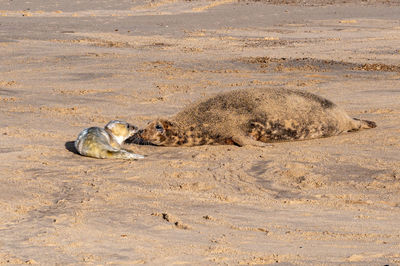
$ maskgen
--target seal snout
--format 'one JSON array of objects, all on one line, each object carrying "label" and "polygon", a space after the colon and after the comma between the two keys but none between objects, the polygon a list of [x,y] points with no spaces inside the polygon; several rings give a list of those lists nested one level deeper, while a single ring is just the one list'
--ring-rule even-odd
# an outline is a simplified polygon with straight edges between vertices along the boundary
[{"label": "seal snout", "polygon": [[145,141],[144,142],[142,135],[140,134],[142,134],[144,130],[142,129],[138,129],[134,134],[125,141],[127,143],[131,143],[136,144],[143,145]]},{"label": "seal snout", "polygon": [[133,133],[137,133],[139,130],[139,128],[133,125],[129,125],[129,128]]}]

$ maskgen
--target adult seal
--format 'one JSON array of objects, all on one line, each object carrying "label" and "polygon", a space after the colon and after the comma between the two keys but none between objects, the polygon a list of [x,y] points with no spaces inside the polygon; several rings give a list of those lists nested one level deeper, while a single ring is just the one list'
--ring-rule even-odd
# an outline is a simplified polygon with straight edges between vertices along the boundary
[{"label": "adult seal", "polygon": [[320,138],[338,135],[344,132],[356,131],[376,127],[375,122],[350,117],[344,110],[329,100],[311,93],[298,90],[271,88],[253,88],[232,91],[218,94],[212,97],[190,105],[170,119],[158,119],[149,123],[144,129],[140,130],[130,138],[128,142],[166,146],[190,146],[210,144],[228,144],[240,146],[250,145],[265,146],[265,143],[284,141],[302,140]]}]

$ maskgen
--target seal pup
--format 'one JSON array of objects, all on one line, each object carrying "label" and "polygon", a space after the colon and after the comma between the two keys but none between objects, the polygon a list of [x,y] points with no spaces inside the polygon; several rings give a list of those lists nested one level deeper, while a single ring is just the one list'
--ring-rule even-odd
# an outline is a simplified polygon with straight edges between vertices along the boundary
[{"label": "seal pup", "polygon": [[141,159],[145,157],[142,155],[136,154],[128,150],[123,149],[121,145],[126,139],[130,137],[138,131],[138,128],[123,121],[116,120],[112,120],[104,128],[94,127],[87,128],[80,132],[74,144],[79,154],[90,157],[99,158],[107,158],[130,159]]},{"label": "seal pup", "polygon": [[312,139],[333,136],[346,132],[376,127],[375,123],[371,121],[350,118],[345,111],[330,101],[314,94],[298,90],[271,88],[253,88],[226,92],[190,105],[170,119],[158,119],[149,123],[144,129],[140,130],[126,141],[140,144],[144,143],[163,146],[190,146],[210,144],[227,144],[241,146],[249,145],[264,146],[270,142]]}]

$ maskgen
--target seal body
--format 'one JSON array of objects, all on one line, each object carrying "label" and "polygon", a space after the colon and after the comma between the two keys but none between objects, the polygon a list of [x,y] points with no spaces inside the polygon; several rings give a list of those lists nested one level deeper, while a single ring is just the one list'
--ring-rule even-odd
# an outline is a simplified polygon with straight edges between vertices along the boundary
[{"label": "seal body", "polygon": [[343,132],[355,131],[365,128],[371,128],[376,127],[375,122],[350,118],[345,111],[330,101],[314,94],[298,90],[271,88],[254,89],[236,90],[219,94],[213,97],[200,101],[189,106],[170,119],[158,119],[150,123],[131,138],[130,140],[156,145],[171,146],[187,145],[188,146],[210,144],[234,144],[239,146],[250,145],[262,146],[270,142],[301,140],[319,138],[337,135]]},{"label": "seal body", "polygon": [[75,147],[79,154],[90,157],[99,158],[108,158],[131,159],[141,159],[145,157],[143,156],[121,148],[122,142],[137,132],[138,128],[122,121],[114,120],[108,123],[105,127],[106,128],[92,127],[85,129],[79,134],[75,143]]}]

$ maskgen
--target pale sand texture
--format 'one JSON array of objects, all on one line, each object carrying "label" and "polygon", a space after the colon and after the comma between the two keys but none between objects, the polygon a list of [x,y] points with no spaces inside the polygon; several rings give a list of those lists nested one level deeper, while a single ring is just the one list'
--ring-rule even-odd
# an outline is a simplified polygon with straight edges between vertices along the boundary
[{"label": "pale sand texture", "polygon": [[[209,1],[163,1],[151,2],[125,1],[0,1],[0,263],[81,264],[212,264],[357,264],[400,264],[400,6],[393,1],[390,5],[371,0],[368,5],[352,1],[331,5],[271,5],[264,2]],[[122,119],[141,127],[154,118],[173,115],[188,103],[217,92],[240,88],[264,86],[295,88],[319,94],[342,106],[352,116],[377,122],[378,128],[329,138],[298,142],[279,143],[267,148],[224,146],[207,146],[184,148],[171,148],[131,145],[130,149],[149,156],[143,161],[102,160],[83,157],[72,152],[71,143],[82,129],[91,126],[103,126],[111,119]]]}]

